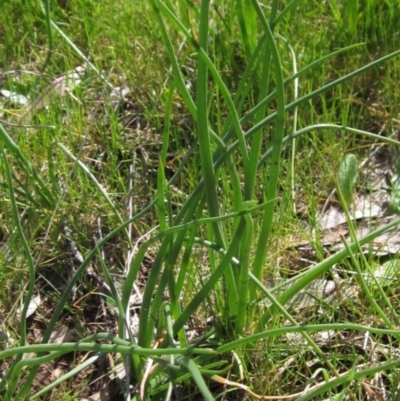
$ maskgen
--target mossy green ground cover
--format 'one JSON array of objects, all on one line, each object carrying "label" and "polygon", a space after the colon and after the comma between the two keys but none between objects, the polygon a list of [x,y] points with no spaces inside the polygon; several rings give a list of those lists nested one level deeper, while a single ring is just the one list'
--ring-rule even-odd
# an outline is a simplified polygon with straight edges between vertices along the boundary
[{"label": "mossy green ground cover", "polygon": [[[9,339],[0,356],[4,376],[0,385],[3,400],[42,399],[78,399],[105,388],[131,395],[133,399],[207,399],[264,396],[285,396],[300,400],[394,399],[399,384],[397,276],[389,287],[365,286],[364,275],[379,262],[373,253],[361,256],[356,238],[340,252],[328,255],[309,229],[317,227],[317,215],[332,189],[337,188],[339,167],[346,153],[364,161],[379,144],[385,159],[397,154],[400,95],[399,89],[400,12],[395,1],[266,1],[262,3],[234,1],[98,1],[42,2],[16,1],[0,4],[1,161],[0,165],[2,248],[0,263],[2,329]],[[329,302],[317,297],[314,309],[303,314],[289,306],[289,300],[315,280],[333,278],[333,268],[356,273],[357,294]],[[300,278],[280,292],[270,292],[269,279]],[[306,264],[295,244],[311,241],[314,254]],[[51,335],[62,326],[71,335],[60,345]],[[111,373],[117,365],[125,367],[119,383]],[[45,379],[46,371],[55,371],[61,359],[60,373]],[[37,308],[30,301],[40,294]],[[350,276],[341,274],[339,280],[350,281]],[[28,318],[28,305],[35,311]]]}]

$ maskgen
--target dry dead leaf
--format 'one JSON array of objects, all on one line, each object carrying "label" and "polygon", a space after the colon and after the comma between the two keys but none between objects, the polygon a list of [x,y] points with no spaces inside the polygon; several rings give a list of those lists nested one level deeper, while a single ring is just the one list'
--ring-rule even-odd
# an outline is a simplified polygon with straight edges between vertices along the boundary
[{"label": "dry dead leaf", "polygon": [[[41,303],[41,299],[40,294],[30,300],[26,315],[26,319],[27,318],[34,314]],[[16,316],[17,316],[17,320],[21,320],[20,319],[24,306],[21,306],[21,307],[17,309]]]},{"label": "dry dead leaf", "polygon": [[60,326],[55,329],[51,334],[49,339],[49,343],[58,344],[60,344],[64,342],[69,342],[76,341],[77,339],[77,333],[75,329],[69,329],[68,327],[64,326]]}]

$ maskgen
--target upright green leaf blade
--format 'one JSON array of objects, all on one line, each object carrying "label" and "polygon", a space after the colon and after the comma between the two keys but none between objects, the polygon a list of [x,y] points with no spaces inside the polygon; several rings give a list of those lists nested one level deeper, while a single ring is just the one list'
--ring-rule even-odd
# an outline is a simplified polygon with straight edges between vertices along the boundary
[{"label": "upright green leaf blade", "polygon": [[353,154],[347,154],[344,158],[339,168],[338,173],[338,180],[339,190],[346,207],[349,207],[353,201],[354,190],[357,179],[358,173],[358,164],[356,156]]}]

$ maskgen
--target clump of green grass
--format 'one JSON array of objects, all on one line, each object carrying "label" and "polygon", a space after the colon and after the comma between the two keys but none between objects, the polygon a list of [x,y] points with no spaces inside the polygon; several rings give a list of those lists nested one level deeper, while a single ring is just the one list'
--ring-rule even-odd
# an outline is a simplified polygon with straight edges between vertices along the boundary
[{"label": "clump of green grass", "polygon": [[[9,359],[10,367],[0,385],[4,400],[40,397],[107,354],[124,364],[127,393],[134,384],[133,398],[172,397],[173,391],[192,387],[206,400],[215,399],[220,390],[210,392],[210,382],[234,388],[253,376],[266,377],[297,357],[299,368],[280,375],[279,380],[255,389],[240,387],[250,393],[285,395],[296,387],[301,400],[331,397],[356,399],[357,384],[376,373],[392,374],[400,363],[396,360],[359,370],[356,351],[349,353],[347,360],[317,339],[315,332],[356,332],[392,336],[398,341],[397,320],[385,310],[394,311],[382,288],[377,288],[383,302],[376,302],[362,277],[370,262],[359,254],[360,247],[399,223],[399,219],[345,245],[345,249],[298,273],[277,263],[285,250],[274,246],[299,223],[296,213],[297,198],[310,199],[314,205],[307,213],[315,214],[322,199],[336,182],[331,165],[338,165],[343,153],[356,152],[370,139],[398,145],[397,141],[375,134],[364,116],[369,100],[378,98],[387,113],[391,99],[378,97],[381,92],[373,87],[367,92],[363,85],[378,77],[386,83],[393,76],[399,52],[392,42],[380,37],[381,19],[371,20],[371,13],[385,6],[394,22],[396,9],[370,1],[361,13],[348,2],[328,4],[272,1],[268,8],[256,1],[215,5],[205,0],[198,3],[152,0],[147,3],[122,5],[106,2],[75,2],[50,9],[35,3],[22,14],[26,35],[11,29],[0,32],[8,44],[0,56],[11,60],[4,72],[23,64],[42,73],[33,79],[19,72],[8,79],[11,90],[38,99],[53,77],[84,63],[87,72],[70,96],[57,95],[44,106],[29,110],[6,103],[4,118],[15,125],[0,125],[4,222],[8,223],[7,263],[17,262],[25,272],[25,285],[20,285],[22,318],[11,321],[19,345],[0,352],[0,359]],[[385,326],[357,324],[333,308],[321,318],[304,319],[289,308],[289,302],[315,280],[328,276],[336,263],[349,263],[356,272],[373,320]],[[88,287],[94,262],[108,289],[99,299],[112,299],[113,314],[110,331],[83,334],[81,341],[52,344],[49,337],[73,298],[77,285]],[[65,252],[65,225],[71,230],[82,258],[66,279],[56,307],[48,316],[41,344],[28,344],[26,314],[44,261]],[[39,367],[69,352],[91,352],[87,360],[35,394],[28,394]],[[123,106],[139,107],[145,126],[157,127],[157,135],[142,126],[124,127],[111,97],[113,88],[127,84],[131,87],[131,98]],[[308,382],[300,377],[311,357],[322,367],[311,372],[324,380],[305,392]],[[133,328],[132,290],[140,280],[143,288],[137,327]],[[368,47],[354,43],[369,37],[387,50],[372,61]],[[267,280],[284,272],[294,276],[289,287],[264,285]],[[322,190],[307,181],[312,170]],[[4,6],[11,12],[22,8],[22,2]],[[350,204],[354,183],[343,194]],[[189,335],[192,327],[198,327],[194,341]],[[175,166],[170,177],[166,167]],[[22,358],[28,351],[36,356]],[[146,263],[152,265],[144,275]]]}]

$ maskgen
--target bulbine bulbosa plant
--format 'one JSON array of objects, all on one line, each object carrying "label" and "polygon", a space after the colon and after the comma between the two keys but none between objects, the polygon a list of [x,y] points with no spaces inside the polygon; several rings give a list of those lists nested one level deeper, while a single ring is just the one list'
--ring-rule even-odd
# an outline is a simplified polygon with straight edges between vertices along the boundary
[{"label": "bulbine bulbosa plant", "polygon": [[[296,140],[332,130],[340,134],[355,135],[398,145],[397,141],[354,128],[328,122],[297,127],[297,110],[359,75],[400,55],[398,50],[306,93],[299,91],[304,78],[338,56],[354,50],[360,45],[347,46],[298,69],[293,38],[286,38],[277,33],[280,24],[296,17],[296,7],[301,7],[301,0],[260,2],[256,0],[226,2],[227,6],[209,0],[191,1],[149,0],[149,8],[170,64],[161,98],[165,100],[162,143],[157,164],[157,185],[146,208],[125,220],[113,199],[82,160],[58,140],[48,149],[49,181],[48,185],[0,124],[0,132],[6,185],[16,227],[29,268],[30,284],[28,298],[32,297],[35,273],[33,258],[20,223],[10,160],[14,160],[34,184],[32,192],[50,210],[56,207],[60,191],[54,154],[60,151],[93,185],[94,189],[117,217],[118,223],[88,253],[69,281],[46,328],[41,344],[27,345],[24,313],[21,319],[21,339],[18,347],[0,351],[0,359],[15,357],[0,384],[3,400],[23,400],[28,392],[39,367],[67,353],[82,351],[92,352],[87,360],[30,398],[34,400],[108,354],[114,356],[125,367],[126,399],[171,398],[174,387],[192,381],[205,400],[213,400],[216,396],[210,389],[210,380],[227,385],[233,384],[223,377],[233,373],[239,382],[250,361],[252,350],[262,341],[291,333],[299,334],[307,348],[325,363],[324,367],[333,378],[301,396],[301,400],[313,399],[336,386],[345,386],[356,377],[361,379],[374,369],[352,370],[346,377],[337,372],[310,334],[314,331],[348,329],[382,333],[378,329],[352,324],[301,325],[285,306],[289,301],[336,264],[384,231],[400,222],[396,220],[299,273],[284,285],[266,286],[265,274],[279,275],[278,267],[266,269],[269,257],[274,253],[273,233],[282,196],[280,188],[283,165],[289,165],[291,201],[296,187]],[[75,342],[52,344],[49,339],[78,281],[96,258],[101,261],[102,274],[110,290],[118,321],[115,333],[100,332]],[[158,227],[153,228],[139,241],[124,274],[121,288],[117,288],[101,255],[101,248],[122,232],[131,251],[133,247],[127,230],[149,211],[155,211]],[[164,173],[171,141],[170,134],[174,107],[177,103],[191,114],[193,143],[173,177],[169,180]],[[356,157],[348,153],[339,169],[338,182],[343,201],[349,208],[352,202],[358,167]],[[149,248],[154,255],[139,305],[131,306],[134,288]],[[50,32],[55,29],[79,58],[84,57],[51,18],[48,6],[44,11]],[[190,184],[177,203],[173,187],[177,181]],[[186,162],[198,166],[196,178],[186,176]],[[188,329],[193,326],[201,328],[195,337]],[[239,49],[236,55],[223,52],[232,48]],[[139,320],[134,330],[131,323],[134,315]],[[21,356],[28,352],[36,356],[25,359]],[[393,327],[388,327],[391,334],[398,336]]]}]

